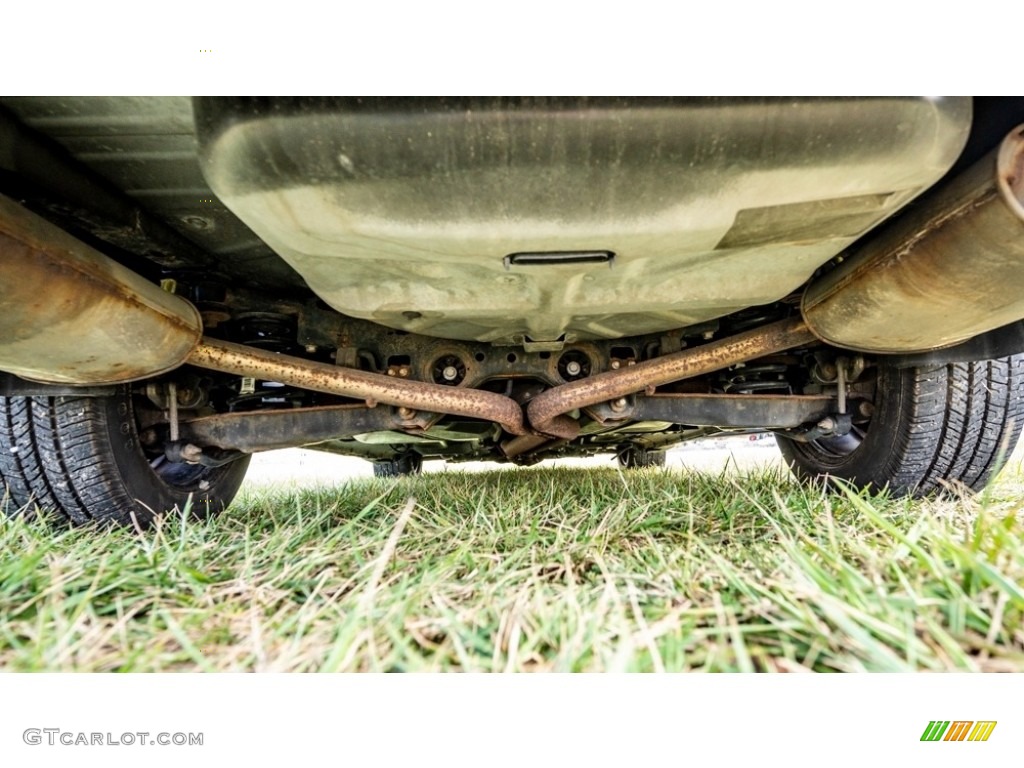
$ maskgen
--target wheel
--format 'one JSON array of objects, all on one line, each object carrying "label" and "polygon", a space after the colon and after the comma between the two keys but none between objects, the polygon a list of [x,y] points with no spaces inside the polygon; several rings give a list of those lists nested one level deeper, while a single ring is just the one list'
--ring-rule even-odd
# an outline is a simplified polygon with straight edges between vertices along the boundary
[{"label": "wheel", "polygon": [[149,524],[153,514],[184,507],[191,494],[193,510],[199,515],[220,511],[230,503],[245,476],[249,457],[215,468],[166,461],[162,456],[148,458],[139,443],[136,413],[128,387],[110,397],[0,397],[0,477],[10,491],[4,507],[9,515],[32,503],[78,525],[92,521],[131,525],[133,513],[139,525]]},{"label": "wheel", "polygon": [[878,366],[873,412],[864,429],[856,427],[848,435],[801,443],[779,436],[778,444],[787,463],[799,478],[812,479],[827,476],[845,479],[856,486],[880,491],[887,486],[894,496],[924,495],[950,482],[979,491],[998,470],[1016,446],[1024,421],[1024,354],[1000,359],[917,368],[897,369],[883,363]]},{"label": "wheel", "polygon": [[421,474],[423,457],[416,453],[410,452],[388,460],[378,460],[373,463],[374,477],[392,477]]},{"label": "wheel", "polygon": [[664,467],[666,462],[666,453],[662,450],[649,450],[639,446],[629,445],[619,449],[616,457],[620,467],[633,469],[647,467]]}]

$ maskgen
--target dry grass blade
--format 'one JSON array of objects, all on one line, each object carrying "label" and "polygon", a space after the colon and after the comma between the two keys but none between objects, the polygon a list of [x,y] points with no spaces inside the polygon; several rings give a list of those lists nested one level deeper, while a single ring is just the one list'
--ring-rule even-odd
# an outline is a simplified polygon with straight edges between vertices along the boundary
[{"label": "dry grass blade", "polygon": [[737,476],[671,471],[620,472],[614,469],[555,469],[435,474],[397,481],[353,480],[331,488],[251,490],[218,519],[199,521],[178,513],[166,514],[149,530],[53,529],[42,515],[0,520],[0,666],[12,670],[410,670],[636,670],[649,671],[1024,670],[1024,526],[1020,515],[1022,476],[1017,466],[980,497],[911,502],[848,493],[826,496],[771,470]]}]

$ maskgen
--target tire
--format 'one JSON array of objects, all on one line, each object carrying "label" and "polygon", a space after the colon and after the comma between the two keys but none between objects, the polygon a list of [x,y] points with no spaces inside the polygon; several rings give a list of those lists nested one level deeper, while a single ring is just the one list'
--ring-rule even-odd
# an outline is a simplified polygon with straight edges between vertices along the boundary
[{"label": "tire", "polygon": [[976,491],[982,489],[1014,450],[1024,424],[1024,354],[999,359],[897,370],[883,363],[878,368],[874,410],[865,430],[856,430],[845,436],[801,443],[778,436],[781,452],[795,474],[802,479],[817,479],[826,476],[844,479],[857,487],[880,491],[887,488],[894,496],[922,496],[948,485],[958,485]]},{"label": "tire", "polygon": [[408,453],[389,460],[380,460],[373,463],[374,477],[394,477],[420,474],[422,470],[422,457],[415,453]]},{"label": "tire", "polygon": [[0,397],[0,477],[9,490],[4,509],[10,515],[34,505],[76,525],[92,522],[130,524],[148,525],[154,514],[184,507],[191,494],[194,513],[201,515],[221,511],[231,502],[244,478],[250,457],[215,468],[168,462],[161,457],[151,462],[141,448],[130,390],[124,387],[117,395],[106,397]]},{"label": "tire", "polygon": [[636,446],[625,446],[618,451],[616,456],[619,466],[625,469],[637,469],[647,467],[664,467],[666,463],[666,452],[662,450],[650,450]]}]

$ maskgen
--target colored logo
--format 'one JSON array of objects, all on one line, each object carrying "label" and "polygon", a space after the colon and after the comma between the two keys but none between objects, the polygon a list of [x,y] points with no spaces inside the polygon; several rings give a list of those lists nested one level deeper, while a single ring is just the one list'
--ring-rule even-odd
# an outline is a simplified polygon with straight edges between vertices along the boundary
[{"label": "colored logo", "polygon": [[921,737],[920,741],[987,741],[998,721],[930,721]]}]

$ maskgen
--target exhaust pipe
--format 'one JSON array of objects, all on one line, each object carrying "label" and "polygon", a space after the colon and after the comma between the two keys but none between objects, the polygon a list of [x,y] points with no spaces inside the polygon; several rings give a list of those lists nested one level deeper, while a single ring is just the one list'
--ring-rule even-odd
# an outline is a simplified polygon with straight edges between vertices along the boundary
[{"label": "exhaust pipe", "polygon": [[371,407],[379,403],[419,410],[479,418],[497,423],[514,436],[524,434],[522,410],[516,401],[503,395],[482,390],[453,387],[411,380],[399,380],[379,374],[316,362],[205,337],[187,359],[190,364],[226,373],[282,382],[305,389],[366,400]]},{"label": "exhaust pipe", "polygon": [[[800,318],[791,318],[698,347],[565,384],[543,392],[531,401],[527,409],[530,425],[535,433],[553,438],[570,439],[576,434],[566,425],[579,426],[565,415],[571,411],[632,394],[650,388],[716,371],[734,364],[807,344],[816,340]],[[505,448],[505,455],[511,457],[535,450],[544,443],[537,440],[525,439],[511,442]]]},{"label": "exhaust pipe", "polygon": [[34,381],[61,384],[112,384],[151,377],[181,366],[201,337],[202,325],[199,313],[188,301],[166,292],[6,197],[0,197],[0,302],[0,369]]},{"label": "exhaust pipe", "polygon": [[1024,124],[1007,135],[999,147],[935,194],[927,206],[917,206],[854,250],[842,265],[812,284],[805,293],[801,307],[805,321],[818,338],[833,345],[864,352],[885,353],[921,352],[950,346],[1024,318]]}]

